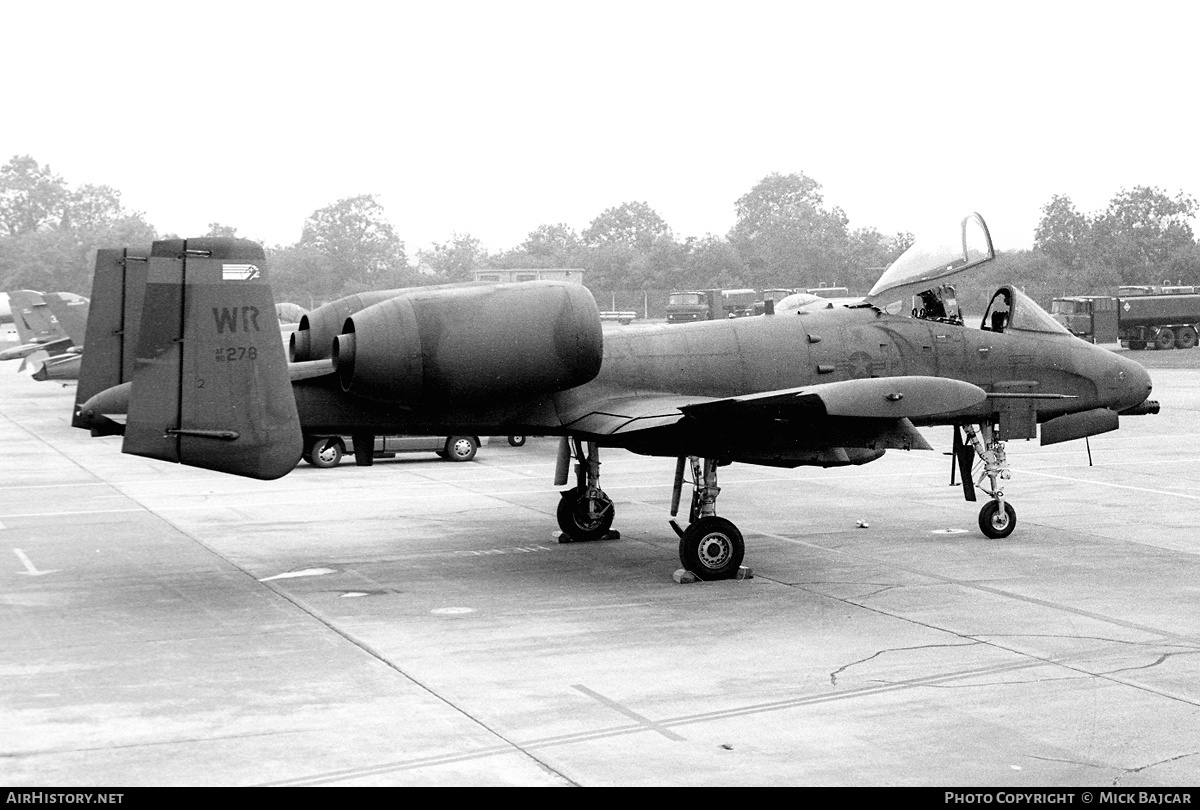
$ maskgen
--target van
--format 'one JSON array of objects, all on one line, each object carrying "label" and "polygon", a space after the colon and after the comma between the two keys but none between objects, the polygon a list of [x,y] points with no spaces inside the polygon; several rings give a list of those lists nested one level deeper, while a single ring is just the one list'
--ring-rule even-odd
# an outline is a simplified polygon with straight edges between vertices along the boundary
[{"label": "van", "polygon": [[[428,436],[387,435],[375,437],[374,458],[393,458],[400,452],[432,452],[447,460],[461,462],[473,460],[480,446],[488,445],[489,437],[465,436]],[[321,468],[328,468],[338,465],[344,455],[354,453],[353,442],[351,436],[317,436],[307,438],[303,457],[309,464]]]}]

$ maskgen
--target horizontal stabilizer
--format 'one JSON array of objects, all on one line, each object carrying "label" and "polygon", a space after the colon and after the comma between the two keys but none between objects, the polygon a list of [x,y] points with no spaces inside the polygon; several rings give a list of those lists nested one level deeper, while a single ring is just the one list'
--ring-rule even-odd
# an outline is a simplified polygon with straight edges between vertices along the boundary
[{"label": "horizontal stabilizer", "polygon": [[45,352],[48,356],[66,353],[74,345],[68,337],[55,340],[48,340],[42,343],[29,343],[16,346],[0,351],[0,360],[9,360],[26,358],[38,352]]},{"label": "horizontal stabilizer", "polygon": [[288,372],[291,382],[328,375],[334,372],[334,363],[331,357],[325,359],[289,363]]}]

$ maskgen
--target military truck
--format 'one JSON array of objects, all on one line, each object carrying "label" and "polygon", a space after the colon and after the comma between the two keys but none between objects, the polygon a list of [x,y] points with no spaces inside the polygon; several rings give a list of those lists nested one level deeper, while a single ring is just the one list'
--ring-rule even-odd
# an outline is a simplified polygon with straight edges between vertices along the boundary
[{"label": "military truck", "polygon": [[670,293],[666,309],[668,323],[678,323],[748,316],[755,314],[755,304],[761,300],[755,289],[709,289],[675,291]]},{"label": "military truck", "polygon": [[1186,349],[1197,346],[1200,329],[1200,295],[1194,287],[1174,286],[1121,287],[1118,296],[1070,296],[1052,299],[1051,314],[1075,335],[1094,343],[1120,343],[1132,350],[1177,348]]}]

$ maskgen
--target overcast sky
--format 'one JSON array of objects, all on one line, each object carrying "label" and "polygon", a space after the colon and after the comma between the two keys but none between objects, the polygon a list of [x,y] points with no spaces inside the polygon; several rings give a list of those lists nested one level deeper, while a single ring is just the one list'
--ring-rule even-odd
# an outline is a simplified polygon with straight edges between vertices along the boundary
[{"label": "overcast sky", "polygon": [[345,197],[374,193],[411,253],[459,233],[473,234],[492,252],[516,246],[540,224],[563,222],[581,232],[601,211],[628,201],[646,201],[681,237],[728,233],[736,200],[769,173],[802,172],[822,184],[826,203],[843,208],[853,226],[920,234],[924,223],[974,210],[984,214],[999,248],[1029,248],[1042,205],[1064,193],[1086,214],[1102,210],[1118,190],[1142,184],[1199,195],[1196,54],[1200,4],[1179,2],[751,2],[567,2],[296,2],[44,2],[1,0],[0,162],[28,153],[72,184],[108,184],[162,233],[201,234],[212,221],[236,227],[239,235],[273,244],[294,243],[308,214]]}]

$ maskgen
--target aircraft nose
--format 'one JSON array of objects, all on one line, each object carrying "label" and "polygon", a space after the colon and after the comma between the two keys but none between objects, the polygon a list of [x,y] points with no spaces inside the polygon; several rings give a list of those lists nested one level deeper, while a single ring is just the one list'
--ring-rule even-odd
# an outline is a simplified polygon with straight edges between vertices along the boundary
[{"label": "aircraft nose", "polygon": [[1117,410],[1122,410],[1139,405],[1148,399],[1152,391],[1153,385],[1149,374],[1145,367],[1135,361],[1117,356],[1120,362],[1119,373],[1121,381],[1121,398]]}]

